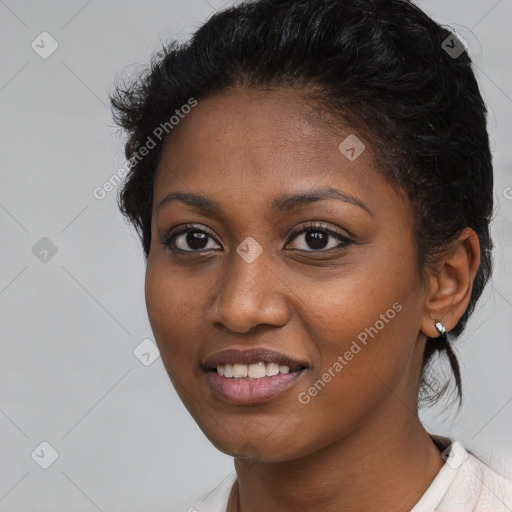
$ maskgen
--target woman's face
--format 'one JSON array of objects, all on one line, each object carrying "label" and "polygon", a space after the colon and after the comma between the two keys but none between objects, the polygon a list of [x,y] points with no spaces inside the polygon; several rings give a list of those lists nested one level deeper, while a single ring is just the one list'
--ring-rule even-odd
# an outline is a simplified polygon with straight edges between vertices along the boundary
[{"label": "woman's face", "polygon": [[[336,129],[321,120],[296,91],[280,90],[265,93],[236,89],[201,100],[171,133],[165,144],[155,180],[151,246],[146,273],[146,297],[149,319],[164,365],[181,399],[204,433],[217,448],[231,455],[269,461],[284,461],[307,455],[340,441],[357,431],[372,435],[406,421],[414,415],[425,338],[419,331],[424,311],[424,291],[418,267],[413,230],[413,211],[405,195],[384,180],[376,166],[369,143],[363,150],[364,138],[354,139],[350,128]],[[216,364],[238,364],[224,367],[225,377],[217,373]],[[234,370],[238,376],[248,373],[248,377],[230,378]],[[168,236],[179,232],[172,242]]]}]

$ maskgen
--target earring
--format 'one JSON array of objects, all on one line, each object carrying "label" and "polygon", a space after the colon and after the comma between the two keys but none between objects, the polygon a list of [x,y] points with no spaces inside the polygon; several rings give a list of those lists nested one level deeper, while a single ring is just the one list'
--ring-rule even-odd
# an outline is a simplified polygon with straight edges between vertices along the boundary
[{"label": "earring", "polygon": [[442,336],[446,334],[446,329],[444,325],[438,320],[435,320],[435,327],[440,336]]}]

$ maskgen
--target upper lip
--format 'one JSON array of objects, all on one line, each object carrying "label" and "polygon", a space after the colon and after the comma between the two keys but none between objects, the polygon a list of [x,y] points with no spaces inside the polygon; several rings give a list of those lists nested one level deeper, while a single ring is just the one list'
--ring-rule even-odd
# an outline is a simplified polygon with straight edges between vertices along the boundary
[{"label": "upper lip", "polygon": [[286,355],[270,349],[262,348],[255,348],[250,350],[228,349],[217,352],[205,358],[202,364],[205,369],[210,370],[215,369],[220,364],[243,364],[248,365],[260,362],[272,362],[280,365],[284,365],[289,367],[292,372],[308,366],[305,362],[294,359]]}]

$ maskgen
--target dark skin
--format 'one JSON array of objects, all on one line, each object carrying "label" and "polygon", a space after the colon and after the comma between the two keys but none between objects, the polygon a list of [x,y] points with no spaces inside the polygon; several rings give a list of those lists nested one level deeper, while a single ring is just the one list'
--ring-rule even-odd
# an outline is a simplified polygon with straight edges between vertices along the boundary
[{"label": "dark skin", "polygon": [[[227,512],[368,511],[410,511],[444,464],[440,451],[418,420],[416,404],[426,337],[438,337],[433,320],[439,319],[450,332],[467,307],[480,258],[477,235],[466,229],[434,267],[420,268],[414,236],[413,208],[405,193],[389,183],[376,165],[370,143],[356,161],[349,161],[337,147],[354,129],[325,123],[300,92],[282,89],[264,93],[236,88],[200,101],[167,138],[155,179],[151,245],[146,274],[146,301],[150,322],[166,369],[183,403],[209,440],[221,451],[234,457],[237,475]],[[308,362],[308,368],[295,385],[267,402],[250,405],[232,405],[213,393],[200,363],[207,356],[224,348],[243,348],[268,347]],[[397,302],[403,307],[307,405],[297,399],[311,388],[368,326],[372,326]],[[286,212],[273,211],[267,203],[276,196],[332,186],[365,205],[330,198],[301,205]],[[217,201],[225,212],[221,216],[174,200],[158,209],[158,205],[170,192],[197,192]],[[307,221],[321,222],[352,241],[343,244],[330,234],[323,249],[309,245],[302,226]],[[163,242],[170,229],[192,223],[191,233],[202,231],[208,235],[201,249],[187,244],[186,233],[174,240],[175,252]],[[264,250],[250,265],[235,250],[250,235]],[[322,226],[311,230],[327,236]]]}]

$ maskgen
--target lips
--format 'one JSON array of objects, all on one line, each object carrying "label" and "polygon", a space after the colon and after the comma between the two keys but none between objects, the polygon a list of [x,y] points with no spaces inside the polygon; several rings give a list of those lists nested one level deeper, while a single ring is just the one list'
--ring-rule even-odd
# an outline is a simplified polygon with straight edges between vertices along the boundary
[{"label": "lips", "polygon": [[[254,405],[271,400],[296,384],[305,373],[309,365],[305,362],[272,350],[261,348],[247,350],[228,349],[213,354],[205,359],[202,365],[207,374],[209,385],[216,396],[229,403],[236,405]],[[249,370],[249,375],[238,377],[230,373],[242,371],[244,367]],[[262,367],[260,373],[252,374],[256,366]]]}]

